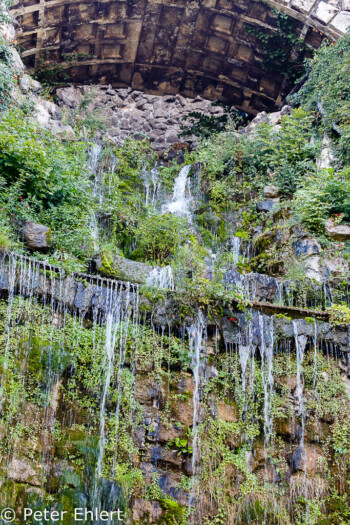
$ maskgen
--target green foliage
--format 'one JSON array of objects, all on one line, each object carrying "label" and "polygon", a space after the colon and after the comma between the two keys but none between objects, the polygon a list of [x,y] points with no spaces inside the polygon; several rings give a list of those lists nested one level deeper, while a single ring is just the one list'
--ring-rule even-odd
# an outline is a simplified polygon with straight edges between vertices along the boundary
[{"label": "green foliage", "polygon": [[89,225],[92,210],[94,206],[90,186],[86,158],[86,144],[78,142],[63,142],[48,131],[43,129],[33,120],[19,110],[13,110],[3,113],[0,123],[0,214],[9,225],[17,225],[24,221],[40,222],[51,227],[53,248],[84,258],[94,253]]},{"label": "green foliage", "polygon": [[[9,105],[11,101],[11,92],[17,82],[18,72],[16,71],[9,43],[0,35],[0,112],[5,110]],[[2,11],[2,7],[0,7],[0,26],[3,21],[7,21],[6,18],[6,14]],[[2,20],[3,17],[5,20]]]},{"label": "green foliage", "polygon": [[321,170],[315,175],[310,175],[302,180],[292,202],[292,206],[299,220],[305,224],[309,229],[321,232],[324,228],[324,223],[326,219],[334,214],[341,214],[348,222],[350,219],[350,200],[349,196],[350,190],[350,177],[347,169],[335,174],[333,170]]},{"label": "green foliage", "polygon": [[21,189],[24,198],[31,197],[37,200],[44,209],[51,208],[66,203],[72,203],[84,198],[88,198],[88,182],[84,168],[85,158],[85,144],[73,143],[63,143],[48,132],[42,129],[32,120],[19,111],[10,111],[2,116],[0,123],[0,168],[2,177],[8,186],[16,182]]},{"label": "green foliage", "polygon": [[321,128],[331,135],[336,137],[335,129],[342,134],[334,141],[344,163],[350,163],[350,98],[349,75],[350,45],[350,32],[335,43],[325,42],[316,53],[313,59],[307,62],[307,72],[308,78],[299,93],[293,97],[294,103],[301,103],[308,110],[319,114]]},{"label": "green foliage", "polygon": [[302,76],[304,69],[303,63],[306,55],[310,49],[302,39],[296,35],[297,21],[288,15],[272,7],[271,11],[276,23],[277,31],[271,31],[263,30],[259,28],[246,25],[246,34],[256,37],[262,48],[264,53],[262,65],[263,69],[273,74],[281,74],[291,82],[295,81]]},{"label": "green foliage", "polygon": [[167,443],[166,448],[173,448],[178,451],[177,452],[178,457],[182,454],[192,454],[193,450],[187,439],[183,438],[176,437]]},{"label": "green foliage", "polygon": [[224,111],[222,115],[206,115],[200,112],[196,111],[191,112],[183,118],[184,121],[189,122],[189,124],[181,126],[182,131],[179,135],[179,137],[196,136],[204,138],[208,137],[213,134],[225,131],[228,125],[232,131],[243,124],[244,118],[242,112],[239,111],[232,107],[222,105],[220,102],[214,102],[210,105],[222,107]]},{"label": "green foliage", "polygon": [[332,304],[331,307],[328,307],[327,310],[330,315],[330,322],[333,326],[344,325],[349,325],[350,323],[350,308],[345,304]]},{"label": "green foliage", "polygon": [[134,231],[138,244],[138,249],[147,260],[164,262],[174,251],[189,238],[190,234],[186,219],[170,214],[152,215],[143,220]]}]

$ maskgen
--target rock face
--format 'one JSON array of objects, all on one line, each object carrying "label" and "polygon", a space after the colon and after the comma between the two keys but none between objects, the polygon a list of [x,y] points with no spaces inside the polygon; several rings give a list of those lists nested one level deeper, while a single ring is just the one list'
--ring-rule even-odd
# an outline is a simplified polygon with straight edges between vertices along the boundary
[{"label": "rock face", "polygon": [[96,268],[99,273],[106,276],[125,281],[129,281],[133,283],[144,284],[154,268],[144,263],[134,261],[118,256],[111,257],[103,255],[95,259]]},{"label": "rock face", "polygon": [[41,251],[45,250],[50,247],[51,239],[51,233],[48,227],[43,225],[30,222],[26,222],[23,228],[24,239],[28,247],[33,251]]},{"label": "rock face", "polygon": [[315,255],[320,253],[321,249],[320,245],[316,240],[312,239],[301,239],[303,240],[298,240],[294,242],[293,243],[293,249],[297,257],[300,257],[308,255]]},{"label": "rock face", "polygon": [[90,100],[86,111],[91,114],[103,111],[106,121],[104,125],[104,135],[106,131],[114,144],[121,144],[128,136],[133,136],[139,139],[148,138],[153,148],[158,151],[167,149],[173,144],[183,139],[194,145],[194,137],[179,137],[185,116],[192,112],[199,112],[209,116],[219,116],[223,114],[223,107],[211,106],[211,102],[200,97],[193,99],[186,98],[179,95],[158,96],[150,95],[130,89],[113,89],[109,86],[96,86],[92,87],[82,86],[57,89],[57,96],[60,104],[77,111],[83,101]]},{"label": "rock face", "polygon": [[332,240],[339,241],[346,241],[350,239],[350,225],[342,224],[333,226],[332,222],[331,221],[327,221],[325,225],[325,228],[326,232]]}]

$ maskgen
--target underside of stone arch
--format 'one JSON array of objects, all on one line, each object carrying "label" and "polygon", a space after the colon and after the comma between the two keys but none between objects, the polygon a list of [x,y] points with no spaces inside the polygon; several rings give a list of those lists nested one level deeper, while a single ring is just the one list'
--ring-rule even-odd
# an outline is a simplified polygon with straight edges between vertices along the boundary
[{"label": "underside of stone arch", "polygon": [[[273,69],[266,67],[266,50],[253,30],[269,34],[278,32],[274,7],[293,18],[293,32],[309,46],[317,48],[326,37],[334,40],[344,33],[350,22],[350,0],[281,0],[268,2],[249,0],[84,0],[20,0],[11,8],[20,25],[18,38],[23,50],[23,60],[29,69],[48,68],[52,74],[62,75],[71,82],[78,84],[96,83],[110,84],[114,87],[128,87],[158,95],[179,93],[189,97],[201,96],[213,100],[217,99],[253,114],[262,110],[272,111],[280,104],[293,85],[286,75],[284,64],[276,62]],[[291,60],[298,61],[298,51],[291,46],[290,53]]]}]

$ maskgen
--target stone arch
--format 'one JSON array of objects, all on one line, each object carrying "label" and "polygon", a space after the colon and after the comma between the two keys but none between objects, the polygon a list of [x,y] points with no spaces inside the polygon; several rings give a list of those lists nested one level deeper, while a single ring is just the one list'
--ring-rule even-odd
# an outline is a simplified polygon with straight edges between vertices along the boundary
[{"label": "stone arch", "polygon": [[[282,71],[270,72],[263,67],[263,52],[257,38],[246,32],[247,25],[268,32],[277,32],[276,21],[271,8],[277,8],[295,20],[295,33],[312,47],[317,48],[325,37],[335,40],[345,32],[350,23],[350,0],[270,0],[266,2],[258,0],[19,0],[12,6],[12,13],[20,23],[18,38],[24,50],[22,56],[27,67],[32,68],[45,64],[60,64],[65,70],[70,80],[76,83],[97,83],[110,84],[114,87],[127,87],[153,94],[180,94],[191,97],[199,95],[209,99],[218,99],[253,114],[262,110],[274,110],[291,88]],[[70,60],[73,55],[78,59],[73,64]]]}]

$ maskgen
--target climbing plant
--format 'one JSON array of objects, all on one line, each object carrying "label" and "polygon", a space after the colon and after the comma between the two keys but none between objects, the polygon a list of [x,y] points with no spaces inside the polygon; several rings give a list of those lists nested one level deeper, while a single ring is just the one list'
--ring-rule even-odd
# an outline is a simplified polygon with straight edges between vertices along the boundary
[{"label": "climbing plant", "polygon": [[311,48],[296,34],[297,21],[288,15],[272,7],[271,11],[276,23],[276,31],[267,31],[257,27],[246,25],[246,31],[248,35],[255,37],[258,41],[263,51],[263,59],[262,66],[267,72],[281,74],[291,82],[294,82],[304,74],[304,58],[311,52]]}]

